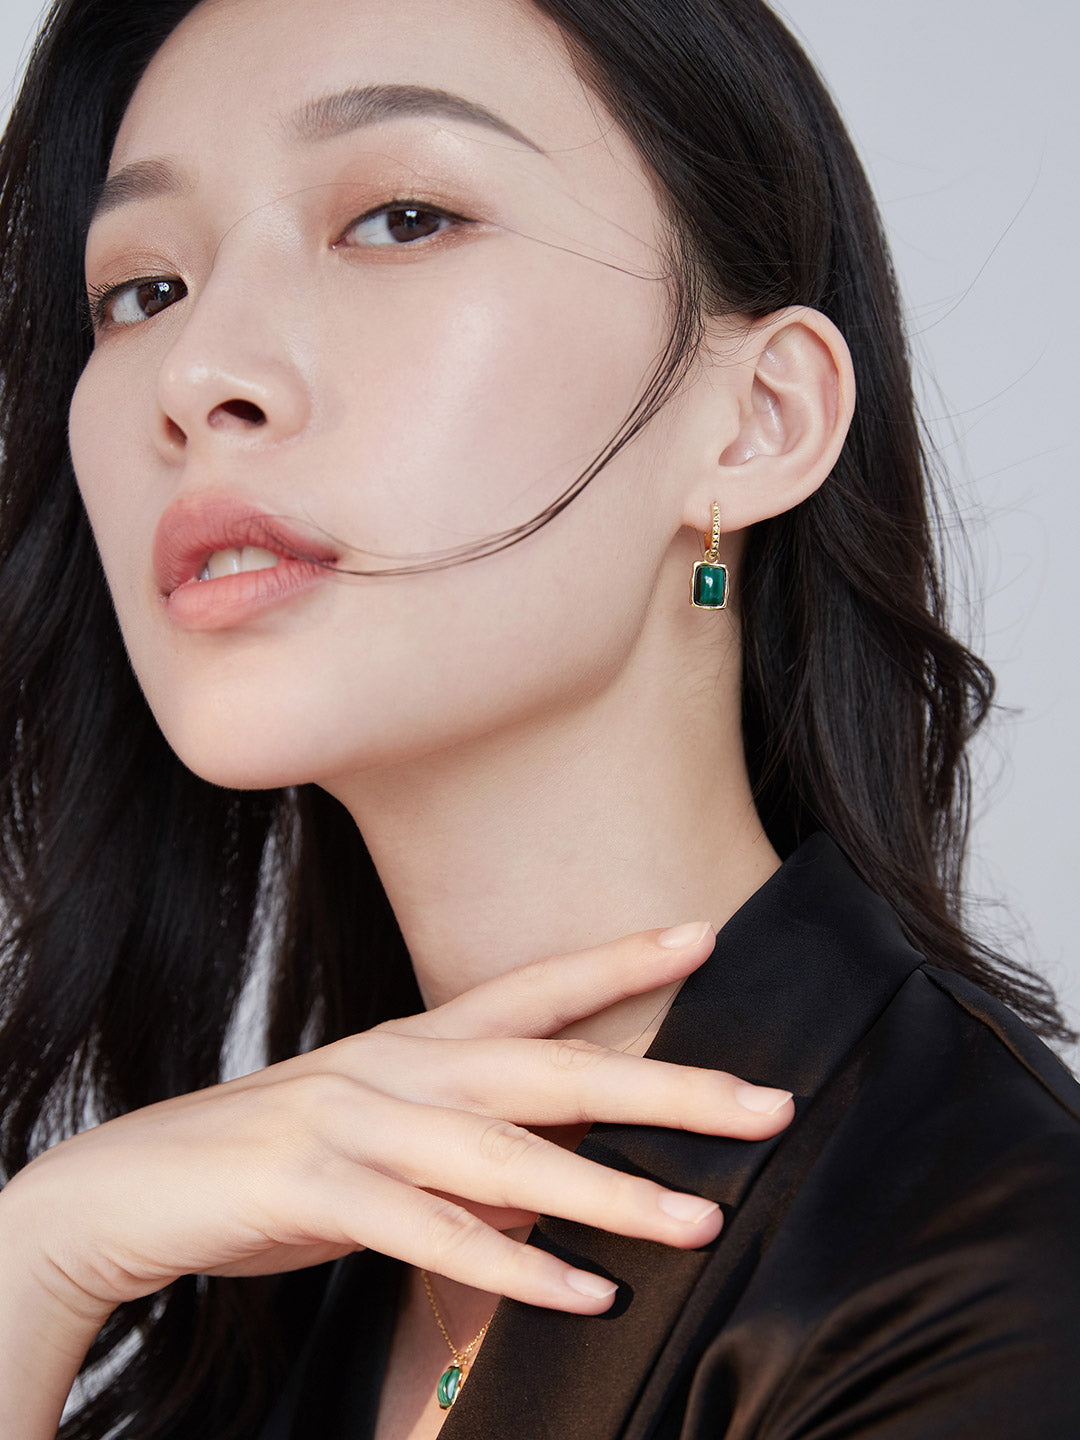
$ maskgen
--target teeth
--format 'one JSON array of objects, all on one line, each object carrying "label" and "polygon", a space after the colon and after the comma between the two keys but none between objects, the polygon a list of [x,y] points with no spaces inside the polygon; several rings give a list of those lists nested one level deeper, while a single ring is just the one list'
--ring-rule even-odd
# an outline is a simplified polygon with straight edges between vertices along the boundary
[{"label": "teeth", "polygon": [[199,576],[200,580],[214,579],[243,572],[272,568],[278,564],[280,557],[271,551],[256,546],[246,546],[241,549],[231,548],[217,551],[210,555],[203,570]]}]

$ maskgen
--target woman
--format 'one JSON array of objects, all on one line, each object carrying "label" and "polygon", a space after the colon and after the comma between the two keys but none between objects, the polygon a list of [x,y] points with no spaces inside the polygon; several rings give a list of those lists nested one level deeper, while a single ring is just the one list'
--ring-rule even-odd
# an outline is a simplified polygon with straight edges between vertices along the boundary
[{"label": "woman", "polygon": [[[67,0],[49,24],[4,144],[4,646],[6,994],[0,1372],[4,1436],[50,1436],[82,1359],[101,1362],[65,1435],[482,1435],[1072,1435],[1077,1422],[1077,1088],[998,996],[1050,1035],[1063,1029],[1045,988],[976,946],[957,921],[966,741],[989,703],[989,675],[941,626],[918,440],[890,272],[863,177],[833,110],[796,46],[764,6],[454,0],[205,0],[201,5]],[[263,978],[267,1069],[219,1084],[243,984]]]}]

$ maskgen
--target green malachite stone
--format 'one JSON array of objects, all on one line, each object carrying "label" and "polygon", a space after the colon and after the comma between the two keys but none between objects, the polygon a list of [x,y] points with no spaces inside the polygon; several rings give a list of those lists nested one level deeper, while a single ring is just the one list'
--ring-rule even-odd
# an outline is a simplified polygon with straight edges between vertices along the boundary
[{"label": "green malachite stone", "polygon": [[725,608],[727,597],[727,571],[726,566],[703,561],[695,563],[692,581],[692,600],[694,605],[703,608]]},{"label": "green malachite stone", "polygon": [[462,1378],[462,1368],[456,1365],[452,1365],[441,1376],[437,1386],[437,1397],[440,1408],[446,1411],[453,1405],[460,1387]]}]

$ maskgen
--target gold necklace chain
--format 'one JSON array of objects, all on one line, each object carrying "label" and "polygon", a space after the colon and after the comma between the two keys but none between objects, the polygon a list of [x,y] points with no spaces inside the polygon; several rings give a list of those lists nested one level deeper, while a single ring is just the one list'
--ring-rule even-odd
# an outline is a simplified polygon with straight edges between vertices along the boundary
[{"label": "gold necklace chain", "polygon": [[453,1344],[435,1297],[428,1272],[421,1269],[421,1275],[427,1296],[440,1331],[453,1357],[453,1364],[442,1373],[436,1388],[436,1396],[441,1409],[447,1410],[453,1405],[464,1382],[470,1357],[484,1337],[489,1327],[490,1321],[486,1323],[470,1343],[460,1350]]}]

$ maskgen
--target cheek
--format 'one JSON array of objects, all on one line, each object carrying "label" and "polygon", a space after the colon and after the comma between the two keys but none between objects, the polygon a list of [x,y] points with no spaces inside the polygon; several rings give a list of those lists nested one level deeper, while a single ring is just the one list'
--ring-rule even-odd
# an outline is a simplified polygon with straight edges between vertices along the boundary
[{"label": "cheek", "polygon": [[114,460],[116,418],[110,404],[106,403],[92,358],[81,375],[74,391],[69,412],[68,434],[70,451],[75,474],[82,498],[100,547],[107,526],[106,519],[109,512],[109,476],[115,475],[116,465],[105,462],[106,453]]},{"label": "cheek", "polygon": [[[152,413],[155,365],[133,364],[115,355],[94,351],[76,387],[69,412],[69,444],[75,475],[97,546],[127,652],[140,685],[157,714],[159,703],[167,703],[175,671],[172,658],[173,637],[166,633],[150,561],[154,531],[167,496],[153,450],[147,418]],[[169,739],[161,710],[158,716]]]},{"label": "cheek", "polygon": [[137,367],[93,353],[76,386],[69,411],[69,443],[75,475],[116,601],[131,590],[137,556],[145,562],[148,550],[147,534],[151,534],[161,507],[161,494],[153,486],[152,453],[146,419],[150,397],[144,392],[152,381],[145,366]]},{"label": "cheek", "polygon": [[406,276],[371,282],[365,290],[363,313],[334,341],[334,376],[343,411],[339,442],[362,493],[355,544],[384,555],[439,550],[482,539],[530,520],[561,494],[606,447],[642,393],[666,336],[662,287],[531,240],[502,235]]}]

